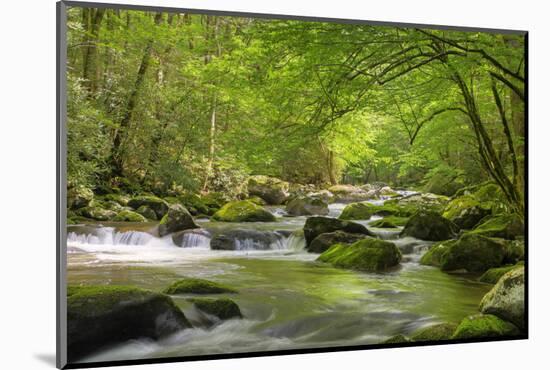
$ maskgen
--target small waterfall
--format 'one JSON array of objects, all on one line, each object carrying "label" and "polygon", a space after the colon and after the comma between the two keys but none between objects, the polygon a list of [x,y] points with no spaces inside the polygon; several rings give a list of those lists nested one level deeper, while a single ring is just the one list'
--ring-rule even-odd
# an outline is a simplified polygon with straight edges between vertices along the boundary
[{"label": "small waterfall", "polygon": [[74,231],[69,232],[67,236],[67,243],[83,245],[89,244],[94,245],[144,245],[150,242],[154,237],[148,233],[140,231],[124,231],[126,232],[117,231],[111,227],[98,227],[87,231],[93,231],[89,233],[81,233]]},{"label": "small waterfall", "polygon": [[285,247],[284,249],[297,252],[302,251],[305,249],[306,242],[303,234],[303,230],[297,230],[288,236],[285,240]]},{"label": "small waterfall", "polygon": [[209,248],[210,245],[211,235],[208,231],[201,229],[195,229],[191,230],[187,230],[182,232],[176,233],[172,235],[172,240],[175,245],[179,247],[186,248]]},{"label": "small waterfall", "polygon": [[332,203],[328,205],[329,211],[328,217],[332,217],[335,218],[339,217],[343,210],[346,206],[346,204],[342,203]]}]

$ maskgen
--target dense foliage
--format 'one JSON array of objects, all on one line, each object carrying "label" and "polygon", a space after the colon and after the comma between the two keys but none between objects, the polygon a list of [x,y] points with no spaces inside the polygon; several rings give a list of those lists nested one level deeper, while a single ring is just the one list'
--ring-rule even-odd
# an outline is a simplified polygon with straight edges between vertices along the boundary
[{"label": "dense foliage", "polygon": [[498,184],[511,207],[520,213],[523,209],[524,75],[524,43],[523,36],[330,23],[259,19],[85,8],[70,8],[68,28],[68,186],[87,186],[98,192],[119,189],[129,193],[151,192],[162,195],[178,190],[193,193],[221,192],[234,199],[244,193],[247,176],[257,174],[274,176],[293,183],[332,184],[380,181],[450,195],[460,187],[491,180]]}]

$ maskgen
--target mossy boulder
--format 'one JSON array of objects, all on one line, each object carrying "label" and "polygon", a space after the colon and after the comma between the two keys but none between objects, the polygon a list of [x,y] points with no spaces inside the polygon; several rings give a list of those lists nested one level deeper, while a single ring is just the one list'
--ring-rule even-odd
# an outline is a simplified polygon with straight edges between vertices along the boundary
[{"label": "mossy boulder", "polygon": [[117,203],[122,206],[127,206],[130,199],[128,196],[121,194],[113,193],[109,193],[111,194],[106,194],[101,197],[105,201],[112,201]]},{"label": "mossy boulder", "polygon": [[251,202],[255,204],[260,206],[264,206],[267,205],[267,202],[258,196],[253,196],[246,199],[246,200]]},{"label": "mossy boulder", "polygon": [[313,215],[326,215],[329,213],[328,204],[321,199],[304,196],[300,196],[293,199],[288,202],[286,206],[286,210],[288,214],[295,216],[299,216],[304,215],[308,216]]},{"label": "mossy boulder", "polygon": [[116,215],[113,219],[113,221],[127,222],[146,222],[147,220],[145,217],[140,214],[139,213],[127,210],[123,210],[116,214]]},{"label": "mossy boulder", "polygon": [[[177,199],[179,203],[183,204],[194,217],[200,214],[208,215],[212,215],[215,211],[206,204],[201,197],[195,194],[185,194]],[[216,207],[216,210],[220,208]]]},{"label": "mossy boulder", "polygon": [[328,204],[333,202],[335,197],[330,191],[326,190],[318,190],[320,191],[316,191],[308,192],[306,195],[307,197],[321,200]]},{"label": "mossy boulder", "polygon": [[401,253],[394,243],[378,239],[370,238],[365,238],[350,245],[344,244],[337,244],[332,246],[318,257],[317,261],[328,263],[335,267],[370,272],[381,272],[398,265],[401,259]]},{"label": "mossy boulder", "polygon": [[217,318],[221,320],[226,320],[234,318],[242,318],[243,316],[238,305],[232,300],[227,298],[216,299],[208,298],[194,298],[190,300],[193,304],[195,308],[209,315],[215,316]]},{"label": "mossy boulder", "polygon": [[67,190],[67,204],[68,208],[73,209],[77,209],[87,207],[93,199],[94,197],[92,190],[83,186],[75,186]]},{"label": "mossy boulder", "polygon": [[363,201],[371,199],[378,199],[378,191],[374,190],[367,191],[359,187],[351,185],[342,184],[340,185],[334,185],[327,189],[334,195],[334,201],[339,202],[356,202]]},{"label": "mossy boulder", "polygon": [[195,224],[193,218],[186,208],[180,204],[174,204],[169,207],[167,212],[161,220],[158,226],[158,232],[160,236],[164,236],[176,232],[191,229],[199,228],[199,226]]},{"label": "mossy boulder", "polygon": [[519,264],[515,265],[507,265],[500,267],[488,269],[479,279],[480,282],[482,282],[490,284],[496,284],[502,276],[508,272],[517,268],[521,266],[523,264]]},{"label": "mossy boulder", "polygon": [[507,251],[505,259],[505,263],[511,264],[515,264],[519,262],[524,260],[525,254],[525,242],[521,238],[517,240],[507,241]]},{"label": "mossy boulder", "polygon": [[67,340],[69,361],[74,361],[103,347],[143,337],[157,339],[164,337],[191,326],[185,316],[175,304],[169,296],[129,286],[70,286],[68,290],[67,307]]},{"label": "mossy boulder", "polygon": [[420,259],[420,264],[438,267],[441,267],[443,259],[443,257],[447,252],[451,245],[455,243],[455,240],[449,240],[447,241],[439,242],[432,245]]},{"label": "mossy boulder", "polygon": [[212,216],[212,219],[219,221],[230,222],[272,222],[276,220],[275,216],[264,208],[244,199],[243,201],[234,201],[226,204]]},{"label": "mossy boulder", "polygon": [[396,228],[400,226],[405,226],[409,219],[410,218],[404,217],[392,216],[388,216],[381,219],[372,222],[368,225],[370,226],[378,228]]},{"label": "mossy boulder", "polygon": [[163,290],[163,293],[172,295],[179,294],[210,294],[233,293],[238,293],[235,289],[219,283],[208,280],[195,278],[185,278],[172,283],[170,286]]},{"label": "mossy boulder", "polygon": [[453,195],[458,190],[465,185],[458,179],[460,179],[454,171],[450,171],[447,169],[442,169],[434,172],[430,173],[430,177],[428,178],[424,187],[425,192],[449,196]]},{"label": "mossy boulder", "polygon": [[419,239],[433,241],[438,241],[447,240],[453,238],[458,230],[457,226],[447,219],[435,212],[429,211],[420,211],[412,216],[408,221],[401,233],[401,236],[411,236]]},{"label": "mossy boulder", "polygon": [[513,324],[503,320],[496,316],[488,314],[480,314],[467,317],[461,321],[451,339],[469,339],[488,338],[512,336],[520,334],[519,329]]},{"label": "mossy boulder", "polygon": [[251,196],[257,196],[263,199],[269,204],[276,205],[283,204],[287,199],[289,195],[289,183],[273,177],[259,175],[250,177],[248,183],[248,191]]},{"label": "mossy boulder", "polygon": [[495,237],[513,240],[517,237],[524,235],[525,231],[524,224],[520,217],[514,214],[502,214],[497,216],[484,218],[471,232],[472,233],[489,237]]},{"label": "mossy boulder", "polygon": [[354,203],[347,204],[343,210],[338,219],[347,220],[367,220],[371,218],[375,213],[376,208],[371,204],[364,202],[358,202]]},{"label": "mossy boulder", "polygon": [[502,319],[511,322],[521,329],[525,329],[525,290],[524,286],[525,282],[525,268],[521,266],[506,273],[499,279],[497,283],[483,298],[480,304],[480,311],[485,314],[491,314],[497,316]]},{"label": "mossy boulder", "polygon": [[453,335],[457,328],[457,324],[449,323],[440,323],[423,328],[416,331],[411,335],[411,341],[433,341],[446,340],[450,339]]},{"label": "mossy boulder", "polygon": [[397,334],[399,335],[395,335],[381,342],[383,344],[394,344],[407,343],[411,342],[411,340],[405,336],[401,334]]},{"label": "mossy boulder", "polygon": [[91,219],[99,221],[107,221],[113,219],[117,214],[116,212],[99,207],[88,206],[79,209],[76,211],[77,215]]},{"label": "mossy boulder", "polygon": [[318,235],[306,248],[309,252],[314,253],[322,253],[329,249],[332,245],[337,244],[352,244],[369,236],[363,234],[359,234],[349,233],[342,231],[334,231],[336,232],[325,233]]},{"label": "mossy boulder", "polygon": [[304,236],[306,240],[306,248],[319,234],[330,233],[336,231],[343,231],[349,233],[353,233],[362,234],[370,236],[375,236],[366,227],[360,224],[349,221],[344,221],[339,219],[317,216],[307,218],[303,229],[304,231]]},{"label": "mossy boulder", "polygon": [[149,207],[150,206],[145,205],[141,206],[135,211],[144,217],[150,220],[157,220],[157,216],[154,210]]},{"label": "mossy boulder", "polygon": [[480,273],[492,268],[501,266],[504,262],[507,251],[506,241],[499,239],[489,238],[482,236],[468,233],[463,235],[455,242],[450,244],[447,250],[441,257],[441,269],[444,271],[450,271],[464,269],[469,272]]},{"label": "mossy boulder", "polygon": [[485,217],[491,214],[491,210],[490,206],[485,206],[472,195],[465,195],[452,199],[446,207],[443,213],[444,217],[454,222],[460,229],[472,229]]},{"label": "mossy boulder", "polygon": [[157,219],[161,219],[168,211],[169,206],[166,201],[158,197],[151,195],[141,195],[133,198],[128,201],[128,206],[136,210],[142,206],[147,206],[152,209],[156,213]]}]

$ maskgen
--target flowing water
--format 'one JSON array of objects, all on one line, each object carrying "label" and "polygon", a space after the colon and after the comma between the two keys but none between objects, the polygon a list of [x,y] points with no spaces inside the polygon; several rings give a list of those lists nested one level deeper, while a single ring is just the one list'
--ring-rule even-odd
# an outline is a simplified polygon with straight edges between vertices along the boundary
[{"label": "flowing water", "polygon": [[[132,285],[159,291],[181,277],[200,277],[224,283],[238,289],[239,293],[227,295],[240,306],[244,317],[204,326],[204,315],[194,309],[184,296],[173,296],[174,300],[195,327],[159,341],[135,340],[97,352],[81,361],[101,361],[142,358],[263,351],[285,349],[358,345],[378,343],[395,334],[409,334],[421,327],[444,321],[458,322],[467,315],[475,313],[482,297],[490,289],[489,285],[478,283],[473,276],[445,274],[433,267],[419,265],[418,260],[429,243],[412,238],[399,238],[399,230],[370,229],[382,238],[391,240],[403,251],[403,259],[398,269],[385,273],[371,274],[333,268],[315,261],[318,255],[307,253],[304,249],[305,241],[299,232],[303,227],[306,217],[282,217],[271,223],[223,223],[198,220],[203,230],[186,234],[176,244],[172,237],[157,238],[147,232],[155,224],[110,224],[68,227],[68,284],[105,284]],[[237,251],[210,250],[210,240],[214,235],[238,229],[243,238],[236,242]],[[345,205],[332,203],[329,216],[337,217]],[[284,215],[284,210],[273,207],[271,211],[279,216]],[[360,222],[367,225],[377,218]]]}]

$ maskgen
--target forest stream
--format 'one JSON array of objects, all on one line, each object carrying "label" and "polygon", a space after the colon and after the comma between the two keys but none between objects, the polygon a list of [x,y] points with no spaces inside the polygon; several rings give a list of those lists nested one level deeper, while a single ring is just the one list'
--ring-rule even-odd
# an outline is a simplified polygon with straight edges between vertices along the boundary
[{"label": "forest stream", "polygon": [[[445,273],[434,267],[419,265],[418,259],[431,243],[410,237],[399,238],[399,230],[378,229],[369,226],[377,217],[357,222],[363,224],[383,239],[391,239],[401,250],[403,258],[398,268],[382,273],[366,273],[335,268],[315,261],[318,255],[304,250],[305,241],[300,232],[306,220],[304,216],[286,217],[282,208],[271,206],[268,210],[278,217],[276,222],[255,222],[239,223],[196,220],[202,229],[184,236],[177,246],[170,235],[160,238],[148,233],[155,223],[108,222],[100,224],[72,225],[68,227],[68,284],[100,284],[131,285],[159,292],[176,279],[189,276],[203,278],[230,285],[238,290],[238,294],[227,294],[241,309],[244,318],[218,321],[196,310],[184,294],[172,297],[194,327],[156,341],[148,339],[133,340],[92,354],[79,360],[83,362],[264,351],[288,349],[362,345],[378,343],[396,334],[409,334],[420,328],[442,322],[460,322],[465,316],[477,313],[480,300],[492,286],[478,282],[475,276]],[[210,239],[214,235],[236,229],[265,234],[268,245],[247,238],[244,231],[243,238],[237,241],[237,250],[210,250]],[[338,217],[345,204],[334,203],[329,206],[329,217]],[[209,326],[201,325],[205,320],[215,323]]]}]

